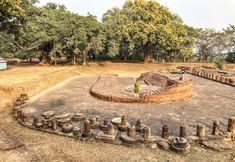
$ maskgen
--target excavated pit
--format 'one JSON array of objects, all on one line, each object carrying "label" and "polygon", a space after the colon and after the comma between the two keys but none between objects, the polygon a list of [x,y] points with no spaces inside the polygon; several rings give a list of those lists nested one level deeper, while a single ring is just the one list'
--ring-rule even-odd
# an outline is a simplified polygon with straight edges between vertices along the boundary
[{"label": "excavated pit", "polygon": [[93,96],[102,100],[110,101],[115,102],[126,102],[149,103],[153,103],[170,102],[180,100],[184,100],[192,96],[192,81],[190,80],[178,81],[158,73],[146,72],[148,73],[142,73],[140,77],[135,80],[140,84],[141,90],[139,94],[139,97],[135,97],[134,88],[135,81],[134,78],[128,77],[119,77],[116,75],[108,75],[100,76],[91,88],[90,92]]}]

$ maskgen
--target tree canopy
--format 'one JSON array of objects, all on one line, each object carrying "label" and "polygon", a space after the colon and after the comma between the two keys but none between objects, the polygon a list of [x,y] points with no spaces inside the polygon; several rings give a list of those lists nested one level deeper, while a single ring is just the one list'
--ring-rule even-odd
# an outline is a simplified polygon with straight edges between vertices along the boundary
[{"label": "tree canopy", "polygon": [[[197,50],[197,56],[199,60],[199,61],[206,60],[212,61],[217,58],[224,59],[225,59],[230,52],[230,57],[231,55],[231,53],[235,52],[235,33],[234,26],[231,25],[225,29],[223,30],[225,31],[219,31],[219,32],[213,29],[198,29],[197,34],[196,48]],[[235,58],[230,58],[233,60],[235,59]]]},{"label": "tree canopy", "polygon": [[128,54],[136,53],[143,57],[144,61],[148,62],[150,57],[154,57],[155,55],[159,55],[164,54],[164,57],[170,59],[177,56],[185,58],[192,56],[192,48],[194,44],[194,39],[192,34],[191,36],[191,28],[187,27],[183,22],[177,15],[170,12],[166,7],[162,6],[154,0],[147,1],[143,0],[134,0],[136,1],[127,0],[125,4],[122,9],[115,8],[108,11],[105,14],[103,18],[104,25],[110,30],[111,28],[112,32],[109,35],[110,39],[118,44],[118,50],[123,51],[124,61]]},{"label": "tree canopy", "polygon": [[227,58],[227,53],[234,53],[235,49],[235,27],[232,25],[220,32],[210,29],[196,29],[186,25],[180,17],[154,0],[127,0],[122,8],[114,8],[110,9],[105,13],[101,23],[95,17],[89,14],[86,16],[80,16],[67,10],[65,6],[54,3],[49,3],[42,7],[36,6],[37,0],[2,0],[0,3],[0,55],[4,57],[17,57],[23,59],[35,57],[40,59],[44,63],[56,63],[57,58],[65,57],[70,63],[75,64],[79,57],[85,66],[88,55],[93,58],[101,54],[113,57],[122,58],[125,62],[128,59],[140,59],[147,63],[151,59],[169,61],[186,61],[192,59],[197,56],[199,61],[206,60],[212,61],[215,58],[220,57],[229,59],[235,55],[230,54]]},{"label": "tree canopy", "polygon": [[64,56],[71,60],[75,65],[75,59],[78,54],[82,53],[86,59],[86,52],[90,50],[94,49],[94,51],[99,52],[101,48],[100,43],[97,39],[100,38],[102,27],[100,23],[92,16],[79,16],[66,10],[65,7],[56,4],[50,3],[45,6],[31,11],[30,16],[28,16],[26,22],[17,32],[14,36],[14,42],[16,46],[20,52],[24,52],[37,51],[34,55],[47,63],[50,63],[52,57],[55,58],[58,56]]}]

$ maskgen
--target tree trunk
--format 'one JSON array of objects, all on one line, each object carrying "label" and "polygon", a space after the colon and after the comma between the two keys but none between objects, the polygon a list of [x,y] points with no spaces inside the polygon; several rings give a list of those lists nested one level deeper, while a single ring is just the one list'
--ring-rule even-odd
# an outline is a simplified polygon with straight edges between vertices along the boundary
[{"label": "tree trunk", "polygon": [[86,66],[87,62],[86,57],[86,50],[83,50],[83,66]]},{"label": "tree trunk", "polygon": [[44,52],[43,55],[43,61],[45,64],[49,64],[51,61],[50,56],[49,58],[49,53],[48,52]]},{"label": "tree trunk", "polygon": [[76,65],[76,56],[77,55],[73,54],[73,58],[72,63],[74,65]]},{"label": "tree trunk", "polygon": [[127,62],[127,58],[128,57],[124,56],[124,62]]},{"label": "tree trunk", "polygon": [[156,57],[157,62],[159,62],[159,54],[157,52]]},{"label": "tree trunk", "polygon": [[56,53],[56,51],[54,54],[54,64],[56,67],[57,63]]},{"label": "tree trunk", "polygon": [[124,51],[123,57],[124,55],[124,62],[128,61],[127,60],[127,55]]},{"label": "tree trunk", "polygon": [[202,54],[200,52],[199,57],[199,62],[203,61],[202,60]]},{"label": "tree trunk", "polygon": [[145,65],[147,63],[149,63],[150,57],[150,55],[146,53],[144,55],[144,61]]}]

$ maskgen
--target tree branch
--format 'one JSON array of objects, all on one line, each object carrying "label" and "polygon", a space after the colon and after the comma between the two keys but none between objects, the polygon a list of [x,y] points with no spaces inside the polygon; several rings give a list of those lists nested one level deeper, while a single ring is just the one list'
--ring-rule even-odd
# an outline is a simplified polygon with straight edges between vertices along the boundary
[{"label": "tree branch", "polygon": [[14,43],[21,51],[26,52],[34,50],[38,50],[39,47],[37,46],[32,47],[28,48],[22,46],[16,41],[14,41]]}]

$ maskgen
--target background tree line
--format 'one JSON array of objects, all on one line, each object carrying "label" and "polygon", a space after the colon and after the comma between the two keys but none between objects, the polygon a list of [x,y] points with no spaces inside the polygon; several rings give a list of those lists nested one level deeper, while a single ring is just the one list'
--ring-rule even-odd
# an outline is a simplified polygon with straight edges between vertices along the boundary
[{"label": "background tree line", "polygon": [[44,63],[52,63],[57,64],[57,58],[65,58],[69,63],[76,64],[78,59],[82,60],[83,65],[86,65],[88,55],[90,59],[120,59],[124,61],[131,60],[141,60],[148,62],[153,59],[157,61],[212,61],[216,59],[225,59],[229,62],[235,62],[235,27],[231,25],[219,32],[212,29],[197,29],[186,25],[179,16],[160,4],[153,0],[127,0],[122,8],[114,8],[109,10],[105,13],[101,22],[97,21],[96,17],[89,14],[86,16],[80,16],[67,10],[65,6],[53,3],[49,3],[45,6],[41,7],[34,6],[37,0],[2,0],[0,3],[0,56],[6,58],[19,58],[24,59],[37,58]]}]

